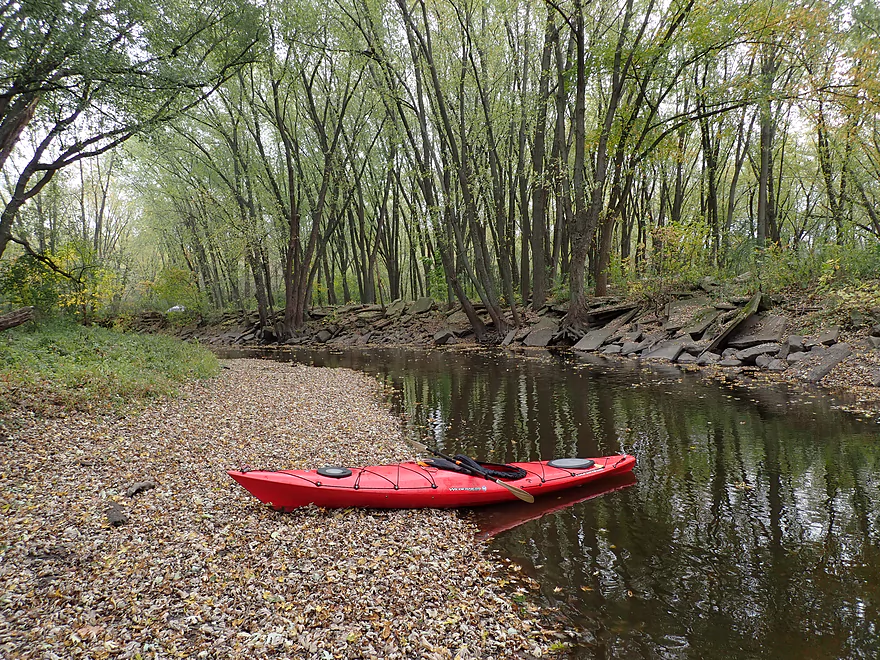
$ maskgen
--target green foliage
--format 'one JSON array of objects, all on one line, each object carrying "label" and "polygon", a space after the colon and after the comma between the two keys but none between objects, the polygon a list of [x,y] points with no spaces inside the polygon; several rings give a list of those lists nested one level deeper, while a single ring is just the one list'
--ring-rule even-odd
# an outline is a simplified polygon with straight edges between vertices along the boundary
[{"label": "green foliage", "polygon": [[847,281],[854,281],[876,277],[880,270],[880,242],[873,242],[865,247],[832,247],[838,255],[840,268],[842,272],[842,278]]},{"label": "green foliage", "polygon": [[804,289],[816,283],[822,272],[822,258],[816,251],[805,249],[789,249],[774,245],[762,250],[754,250],[753,264],[746,264],[742,267],[744,271],[754,272],[757,285],[763,291],[768,292],[794,288],[799,289]]},{"label": "green foliage", "polygon": [[328,293],[328,287],[322,282],[318,281],[313,284],[312,291],[312,303],[317,306],[322,306],[325,304],[325,300],[329,300]]},{"label": "green foliage", "polygon": [[259,38],[259,9],[249,3],[233,0],[208,3],[173,0],[155,3],[132,0],[108,0],[99,4],[80,0],[25,2],[5,6],[3,28],[0,32],[0,122],[5,136],[0,154],[0,168],[19,143],[34,163],[13,175],[10,168],[3,169],[7,185],[20,191],[2,203],[5,207],[0,222],[0,257],[6,248],[13,225],[22,205],[54,173],[83,159],[107,152],[137,133],[150,129],[197,104],[247,59],[252,46]]},{"label": "green foliage", "polygon": [[162,269],[152,281],[142,281],[139,287],[145,305],[151,309],[163,312],[176,305],[183,305],[189,313],[198,313],[207,309],[208,305],[204,295],[200,290],[193,274],[190,270],[171,266]]},{"label": "green foliage", "polygon": [[435,300],[446,300],[447,296],[447,283],[443,268],[441,264],[435,263],[428,274],[428,295]]},{"label": "green foliage", "polygon": [[631,254],[627,259],[623,260],[617,252],[611,255],[608,270],[608,278],[610,287],[615,290],[624,291],[628,289],[632,283],[633,274],[635,273],[634,258]]},{"label": "green foliage", "polygon": [[570,644],[566,642],[562,641],[554,641],[550,646],[547,651],[552,655],[560,655],[566,653],[570,650]]},{"label": "green foliage", "polygon": [[0,262],[0,296],[10,303],[16,306],[33,306],[38,310],[44,313],[50,312],[58,307],[61,295],[62,277],[51,270],[41,262],[28,255],[24,255],[14,259]]},{"label": "green foliage", "polygon": [[880,271],[880,250],[875,246],[868,250],[850,250],[837,251],[841,256],[829,259],[823,263],[823,271],[819,278],[819,291],[828,293],[833,306],[831,313],[837,322],[843,324],[861,325],[864,319],[870,319],[874,322],[880,320],[880,282],[875,278]]},{"label": "green foliage", "polygon": [[128,402],[174,393],[177,385],[185,380],[215,376],[219,371],[218,361],[207,349],[166,336],[131,334],[94,326],[90,327],[57,321],[32,327],[15,328],[0,334],[0,407],[18,406],[44,412],[57,408],[82,410],[117,406]]},{"label": "green foliage", "polygon": [[122,294],[122,288],[118,274],[108,266],[93,264],[88,254],[84,254],[75,243],[68,243],[56,253],[48,255],[61,269],[74,275],[73,279],[62,275],[50,268],[44,263],[26,254],[11,260],[0,262],[0,295],[15,305],[32,305],[45,314],[68,312],[87,318],[104,311]]},{"label": "green foliage", "polygon": [[552,283],[550,288],[549,299],[556,302],[561,302],[570,300],[570,283],[568,279],[563,277],[556,277]]},{"label": "green foliage", "polygon": [[821,273],[818,279],[818,287],[819,291],[828,291],[833,287],[835,280],[840,276],[840,260],[832,258],[822,263]]},{"label": "green foliage", "polygon": [[857,285],[845,286],[835,292],[835,298],[839,301],[838,309],[845,311],[847,316],[851,316],[852,311],[871,317],[880,317],[880,282],[875,280]]},{"label": "green foliage", "polygon": [[814,248],[803,247],[796,249],[773,246],[755,252],[753,267],[761,290],[768,292],[790,289],[804,290],[814,288],[827,292],[874,277],[880,270],[880,244],[863,247],[855,246],[824,245]]},{"label": "green foliage", "polygon": [[711,269],[710,254],[706,248],[709,231],[705,223],[697,222],[695,223],[670,223],[662,227],[655,228],[652,233],[654,248],[653,258],[655,270],[662,280],[696,281]]}]

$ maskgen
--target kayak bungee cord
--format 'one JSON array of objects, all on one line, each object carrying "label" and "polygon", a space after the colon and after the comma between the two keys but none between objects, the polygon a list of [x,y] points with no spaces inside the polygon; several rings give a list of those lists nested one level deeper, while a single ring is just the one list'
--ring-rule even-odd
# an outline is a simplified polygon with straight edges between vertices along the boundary
[{"label": "kayak bungee cord", "polygon": [[407,471],[420,476],[426,479],[429,483],[432,489],[437,489],[438,487],[435,481],[433,476],[430,471],[424,470],[416,470],[404,464],[399,464],[398,475],[401,468],[407,470]]},{"label": "kayak bungee cord", "polygon": [[432,477],[427,475],[424,471],[417,471],[405,466],[401,463],[397,463],[397,477],[395,481],[382,474],[374,471],[366,467],[360,469],[353,488],[357,491],[360,487],[360,479],[364,473],[370,474],[381,478],[388,482],[392,486],[394,490],[399,490],[400,478],[400,473],[401,469],[405,469],[426,479],[432,488],[436,490],[437,486]]},{"label": "kayak bungee cord", "polygon": [[[381,478],[390,484],[394,490],[399,490],[400,478],[400,474],[401,470],[405,470],[424,479],[432,489],[437,489],[438,487],[430,471],[424,470],[417,470],[410,467],[403,463],[396,464],[397,470],[397,478],[396,482],[384,475],[369,469],[369,467],[353,468],[353,473],[356,472],[355,482],[353,486],[353,490],[359,490],[360,486],[360,478],[365,473]],[[253,468],[249,466],[241,466],[238,471],[244,474],[251,472],[265,472],[270,473],[283,474],[300,479],[315,486],[319,487],[330,484],[312,478],[303,474],[299,474],[296,470],[288,469],[267,469]]]}]

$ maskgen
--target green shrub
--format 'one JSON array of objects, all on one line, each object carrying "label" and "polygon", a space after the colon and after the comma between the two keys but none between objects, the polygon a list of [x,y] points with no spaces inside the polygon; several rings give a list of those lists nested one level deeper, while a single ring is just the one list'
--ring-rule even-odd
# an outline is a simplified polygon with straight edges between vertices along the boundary
[{"label": "green shrub", "polygon": [[109,311],[114,302],[119,300],[124,288],[118,273],[111,269],[97,264],[90,254],[90,249],[79,242],[69,242],[47,257],[61,270],[72,276],[66,277],[31,255],[25,254],[0,262],[0,296],[12,305],[33,306],[44,314],[71,313],[86,321]]},{"label": "green shrub", "polygon": [[0,262],[0,295],[7,301],[15,306],[33,306],[41,312],[46,313],[56,310],[59,306],[63,288],[62,277],[51,270],[45,265],[29,255],[23,255],[16,258]]},{"label": "green shrub", "polygon": [[551,282],[548,300],[554,303],[567,303],[570,299],[570,283],[567,277],[559,275]]},{"label": "green shrub", "polygon": [[880,272],[880,242],[873,242],[872,244],[862,247],[842,247],[834,246],[833,255],[839,259],[839,264],[843,279],[848,282],[853,282],[877,277]]},{"label": "green shrub", "polygon": [[794,250],[775,246],[771,246],[762,251],[756,251],[754,267],[761,290],[767,292],[778,291],[791,288],[800,289],[806,289],[816,285],[823,273],[823,260],[821,252],[817,250],[804,248]]},{"label": "green shrub", "polygon": [[181,305],[188,311],[194,313],[204,313],[210,307],[204,294],[199,288],[194,275],[190,270],[177,267],[170,266],[162,269],[152,281],[141,282],[138,287],[141,296],[145,305],[155,311],[163,312],[176,305]]},{"label": "green shrub", "polygon": [[[841,246],[830,244],[793,248],[770,246],[762,250],[757,250],[754,241],[745,241],[731,253],[737,257],[731,260],[731,265],[740,272],[748,271],[753,273],[756,286],[766,293],[791,289],[805,290],[815,288],[825,291],[830,291],[874,277],[880,270],[880,243],[866,246]],[[750,262],[744,257],[747,249],[751,250]]]},{"label": "green shrub", "polygon": [[710,254],[706,247],[709,233],[706,224],[701,222],[691,223],[670,223],[662,227],[655,228],[652,232],[653,253],[652,262],[657,276],[665,280],[696,281],[713,270],[710,260]]},{"label": "green shrub", "polygon": [[857,326],[862,324],[854,322],[857,319],[868,320],[875,322],[880,319],[880,281],[875,280],[843,286],[833,292],[831,297],[834,305],[831,314],[838,323]]},{"label": "green shrub", "polygon": [[438,263],[434,263],[428,274],[428,279],[427,286],[428,290],[427,295],[435,300],[446,301],[448,286],[443,267]]}]

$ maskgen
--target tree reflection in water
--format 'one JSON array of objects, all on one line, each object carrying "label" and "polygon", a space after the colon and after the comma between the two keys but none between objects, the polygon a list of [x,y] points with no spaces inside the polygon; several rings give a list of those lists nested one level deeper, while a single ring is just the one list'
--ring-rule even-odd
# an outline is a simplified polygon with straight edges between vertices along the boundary
[{"label": "tree reflection in water", "polygon": [[636,485],[579,503],[501,533],[492,542],[540,582],[544,598],[561,608],[585,634],[575,656],[582,658],[874,658],[880,645],[880,491],[880,447],[877,430],[818,398],[792,397],[777,388],[753,394],[703,383],[674,369],[585,362],[542,354],[524,358],[484,352],[418,352],[386,349],[344,353],[298,352],[291,358],[310,363],[359,369],[378,376],[394,387],[408,433],[451,451],[498,461],[609,454],[624,450],[637,456]]}]

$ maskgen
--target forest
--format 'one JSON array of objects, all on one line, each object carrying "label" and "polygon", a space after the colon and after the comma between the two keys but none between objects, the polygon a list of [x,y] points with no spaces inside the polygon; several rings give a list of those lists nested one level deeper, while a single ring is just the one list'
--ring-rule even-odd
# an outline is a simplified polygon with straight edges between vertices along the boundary
[{"label": "forest", "polygon": [[184,0],[13,0],[0,7],[0,197],[0,303],[89,318],[180,306],[199,315],[253,308],[278,337],[293,336],[314,305],[389,302],[427,296],[462,307],[478,338],[520,324],[523,305],[538,309],[549,300],[568,302],[567,327],[583,328],[590,296],[644,295],[707,276],[752,278],[757,289],[845,285],[880,306],[880,213],[880,7],[872,0],[593,0],[329,0],[226,0],[205,4]]}]

